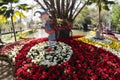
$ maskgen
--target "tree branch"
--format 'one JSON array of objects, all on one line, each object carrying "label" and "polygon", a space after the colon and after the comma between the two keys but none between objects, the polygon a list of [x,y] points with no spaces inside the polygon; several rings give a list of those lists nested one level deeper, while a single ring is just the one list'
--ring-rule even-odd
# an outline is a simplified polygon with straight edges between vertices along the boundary
[{"label": "tree branch", "polygon": [[81,3],[81,1],[79,1],[79,2],[73,13],[73,16],[75,14],[79,7]]},{"label": "tree branch", "polygon": [[72,19],[73,14],[72,16],[72,14],[75,6],[75,4],[77,0],[72,0],[72,3],[70,9],[70,14],[68,18],[68,19]]},{"label": "tree branch", "polygon": [[73,16],[72,20],[74,21],[77,16],[86,5],[89,1],[90,0],[86,1],[85,3],[77,13]]}]

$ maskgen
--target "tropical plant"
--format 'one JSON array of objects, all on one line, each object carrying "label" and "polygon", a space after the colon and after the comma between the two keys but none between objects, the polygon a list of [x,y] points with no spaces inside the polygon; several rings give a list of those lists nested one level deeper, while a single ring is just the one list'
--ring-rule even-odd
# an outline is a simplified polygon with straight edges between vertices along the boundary
[{"label": "tropical plant", "polygon": [[[99,32],[102,26],[101,13],[102,9],[109,10],[110,10],[109,7],[110,4],[114,4],[114,1],[104,0],[90,0],[88,4],[90,4],[95,3],[98,8],[99,18],[99,23],[98,28]],[[100,38],[101,38],[101,36],[97,36],[95,37]],[[100,33],[98,33],[98,35],[100,35]],[[95,34],[97,35],[97,33]]]},{"label": "tropical plant", "polygon": [[3,26],[1,25],[6,23],[6,17],[5,17],[2,15],[0,15],[0,43],[3,43],[2,38],[1,40],[2,34],[2,28]]},{"label": "tropical plant", "polygon": [[[108,24],[110,17],[110,13],[108,11],[104,10],[101,11],[101,16],[102,24],[106,26]],[[94,10],[90,12],[91,20],[92,24],[97,25],[99,21],[99,16],[97,15],[99,15],[96,9],[94,9]]]},{"label": "tropical plant", "polygon": [[[82,10],[86,5],[87,4],[89,0],[35,0],[41,7],[41,8],[45,10],[46,9],[48,9],[51,15],[50,17],[55,21],[56,21],[56,24],[58,19],[62,19],[64,23],[65,21],[63,20],[67,20],[69,24],[70,22],[72,27],[73,22],[77,16]],[[62,30],[55,30],[60,34],[55,35],[59,37],[58,38],[61,36],[65,37],[69,37],[70,35],[70,33],[71,29],[67,29],[69,30],[60,31]],[[67,36],[62,36],[65,35]]]},{"label": "tropical plant", "polygon": [[88,26],[84,26],[86,23],[86,25],[91,24],[91,18],[90,14],[92,10],[90,8],[86,7],[84,7],[84,8],[81,12],[80,14],[79,12],[79,14],[76,18],[74,22],[74,25],[78,25],[76,26],[80,28],[82,27],[84,30],[85,31],[89,30],[88,29]]},{"label": "tropical plant", "polygon": [[118,28],[120,31],[120,7],[119,9],[120,5],[117,1],[112,7],[112,13],[111,11],[112,15],[111,17],[112,19],[112,23],[113,27]]},{"label": "tropical plant", "polygon": [[[16,33],[14,24],[14,20],[15,22],[17,18],[16,16],[24,17],[24,18],[26,17],[22,14],[24,13],[21,13],[18,9],[26,10],[27,9],[27,5],[25,4],[21,4],[17,6],[13,7],[13,3],[18,3],[19,0],[2,0],[2,3],[0,5],[1,5],[0,10],[0,15],[3,15],[7,18],[5,19],[10,18],[11,20],[11,22],[14,35],[15,40],[16,42]],[[8,6],[6,6],[7,4]],[[6,5],[5,6],[5,4],[6,4]],[[9,5],[9,4],[10,4],[11,5]],[[16,10],[15,11],[15,9],[16,9]],[[2,19],[3,19],[3,18],[2,17]]]}]

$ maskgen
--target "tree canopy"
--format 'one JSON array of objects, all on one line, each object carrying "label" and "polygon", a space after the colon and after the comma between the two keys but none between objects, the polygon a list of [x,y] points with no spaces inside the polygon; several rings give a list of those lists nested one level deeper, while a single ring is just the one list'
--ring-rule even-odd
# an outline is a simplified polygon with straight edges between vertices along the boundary
[{"label": "tree canopy", "polygon": [[49,9],[50,14],[51,12],[51,17],[54,19],[58,18],[62,19],[66,19],[70,21],[71,22],[73,22],[82,9],[83,9],[88,2],[90,0],[35,0],[41,7],[41,8],[45,10],[45,9]]},{"label": "tree canopy", "polygon": [[111,15],[112,20],[112,24],[115,28],[116,27],[120,29],[120,5],[117,1],[116,4],[115,3],[112,7],[112,17]]}]

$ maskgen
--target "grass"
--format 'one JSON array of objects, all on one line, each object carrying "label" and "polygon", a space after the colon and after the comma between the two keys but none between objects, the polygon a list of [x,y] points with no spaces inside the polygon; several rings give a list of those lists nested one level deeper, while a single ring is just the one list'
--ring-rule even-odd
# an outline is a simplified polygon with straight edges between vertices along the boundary
[{"label": "grass", "polygon": [[[2,35],[2,40],[6,43],[14,42],[15,41],[14,38],[13,33],[12,35],[10,34],[5,34],[7,35]],[[88,33],[89,32],[85,32],[81,30],[72,30],[72,34],[75,35],[87,35]],[[20,40],[19,35],[21,33],[18,33],[16,34],[17,40]]]},{"label": "grass", "polygon": [[87,35],[88,33],[89,32],[85,32],[81,30],[72,30],[73,35]]}]

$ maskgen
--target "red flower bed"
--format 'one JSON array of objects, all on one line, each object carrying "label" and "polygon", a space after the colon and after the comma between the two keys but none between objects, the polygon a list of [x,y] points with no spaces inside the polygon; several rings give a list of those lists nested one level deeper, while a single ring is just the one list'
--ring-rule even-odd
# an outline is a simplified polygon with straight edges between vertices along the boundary
[{"label": "red flower bed", "polygon": [[17,78],[17,80],[119,80],[120,78],[120,59],[116,56],[115,56],[110,52],[106,51],[101,48],[98,48],[92,45],[87,44],[73,39],[77,38],[79,37],[75,37],[73,38],[57,40],[60,41],[65,42],[65,43],[70,45],[72,48],[74,52],[74,53],[68,62],[64,62],[60,65],[52,66],[49,67],[45,66],[39,66],[33,63],[32,63],[30,58],[26,58],[27,52],[28,54],[29,49],[37,43],[38,43],[48,40],[46,39],[39,39],[33,40],[27,44],[20,50],[15,59],[15,66],[16,72],[15,70],[15,75]]}]

